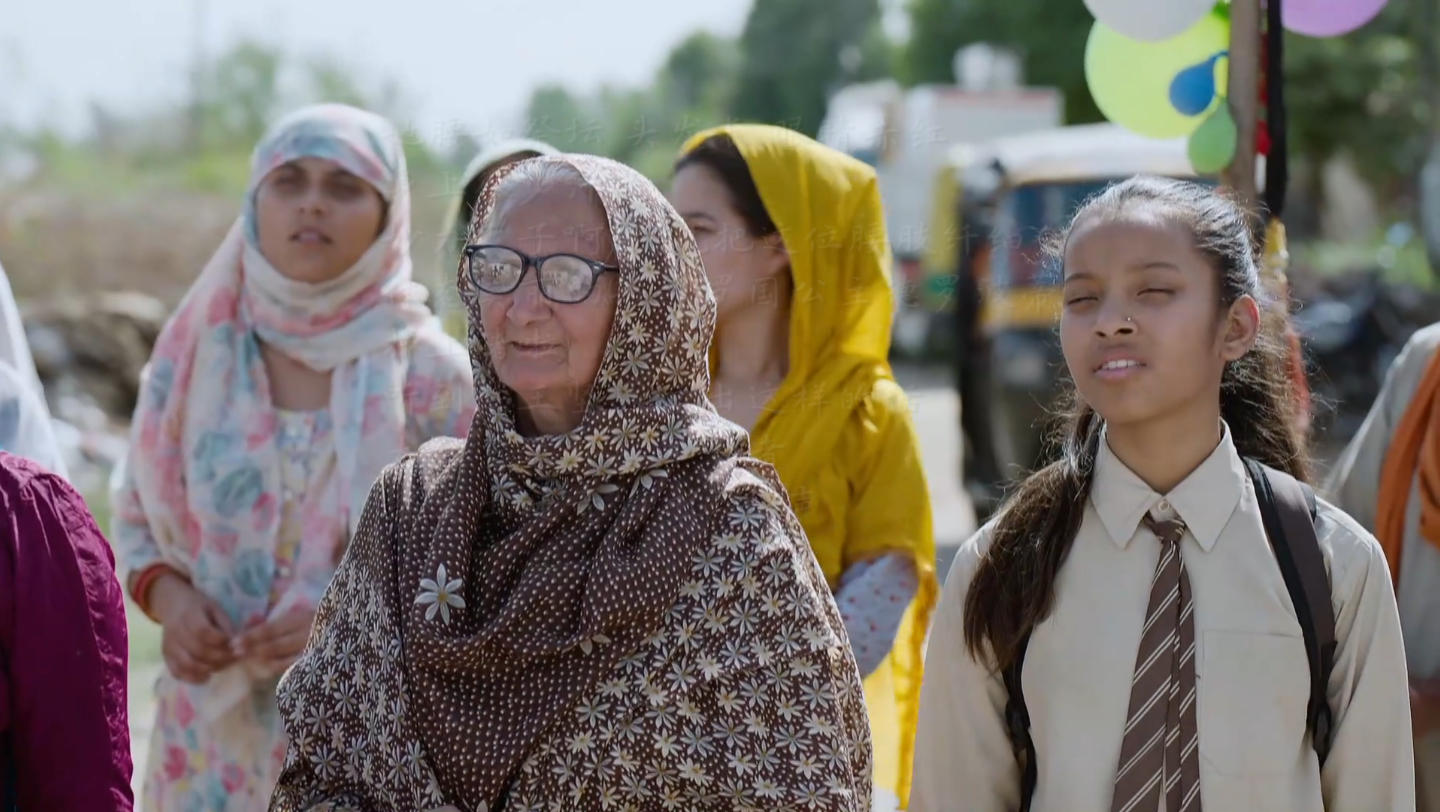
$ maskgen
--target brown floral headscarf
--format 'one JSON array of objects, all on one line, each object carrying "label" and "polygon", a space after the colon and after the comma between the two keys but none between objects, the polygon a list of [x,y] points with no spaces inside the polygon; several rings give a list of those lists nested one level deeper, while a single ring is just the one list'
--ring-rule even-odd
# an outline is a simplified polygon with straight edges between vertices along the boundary
[{"label": "brown floral headscarf", "polygon": [[[464,811],[522,808],[541,795],[557,809],[611,809],[598,782],[631,764],[635,797],[689,797],[676,808],[707,808],[708,782],[725,773],[735,777],[737,792],[799,792],[813,809],[869,809],[869,743],[856,668],[847,653],[842,624],[772,468],[745,456],[747,435],[709,405],[707,355],[716,307],[691,233],[657,189],[635,171],[607,159],[568,155],[531,159],[570,165],[600,195],[621,268],[614,326],[580,427],[565,435],[526,437],[516,431],[514,397],[497,379],[479,320],[477,294],[460,273],[460,292],[468,308],[479,412],[467,441],[436,441],[385,472],[372,492],[361,527],[320,610],[308,652],[283,680],[279,700],[293,748],[271,810],[423,810],[449,803]],[[757,772],[702,737],[689,739],[695,755],[672,768],[633,759],[619,742],[671,736],[663,759],[682,753],[673,714],[689,714],[758,740],[760,729],[790,738],[784,760],[766,750]],[[781,709],[728,704],[725,680],[744,675],[746,691],[770,688]],[[472,242],[494,207],[503,172],[487,184],[471,229]],[[578,760],[608,736],[618,767]],[[687,694],[661,686],[661,675],[686,677]],[[553,773],[568,776],[563,790],[545,789]],[[699,795],[679,796],[685,774]],[[553,769],[535,766],[550,756],[561,759]]]}]

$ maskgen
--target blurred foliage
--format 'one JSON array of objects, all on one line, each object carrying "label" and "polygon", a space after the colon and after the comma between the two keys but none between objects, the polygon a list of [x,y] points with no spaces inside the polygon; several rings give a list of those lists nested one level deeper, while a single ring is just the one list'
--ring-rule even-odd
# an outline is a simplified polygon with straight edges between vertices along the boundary
[{"label": "blurred foliage", "polygon": [[743,120],[784,124],[813,137],[819,132],[830,95],[846,84],[891,76],[890,50],[881,27],[881,9],[877,0],[755,0],[739,41],[744,57],[731,115]]},{"label": "blurred foliage", "polygon": [[[1410,285],[1424,289],[1436,289],[1440,284],[1431,272],[1424,241],[1409,228],[1398,229],[1393,225],[1368,239],[1355,242],[1342,242],[1319,240],[1297,247],[1292,267],[1324,276],[1342,275],[1360,269],[1372,269],[1381,274],[1388,283]],[[1397,240],[1396,230],[1403,232],[1404,236]]]},{"label": "blurred foliage", "polygon": [[[377,111],[396,121],[405,121],[408,110],[403,92],[392,83],[369,88],[361,84],[355,68],[331,57],[296,58],[275,44],[242,39],[210,62],[191,81],[196,92],[187,103],[123,114],[96,102],[91,104],[89,134],[82,138],[65,138],[51,129],[9,134],[8,148],[32,156],[36,172],[26,180],[32,185],[102,194],[142,194],[159,187],[182,187],[186,190],[231,195],[242,194],[248,181],[250,152],[273,120],[294,107],[322,101],[347,103]],[[419,139],[405,138],[412,177],[444,172],[450,161]]]},{"label": "blurred foliage", "polygon": [[[890,43],[882,29],[880,0],[755,0],[738,39],[697,32],[675,46],[649,85],[579,94],[558,84],[534,89],[527,111],[527,133],[565,150],[599,153],[636,165],[653,178],[663,177],[685,137],[704,127],[735,120],[775,122],[814,136],[819,129],[829,96],[845,84],[893,76],[908,85],[953,82],[953,54],[968,43],[987,42],[1013,48],[1021,54],[1028,83],[1061,89],[1070,124],[1102,119],[1086,86],[1082,59],[1092,19],[1082,0],[905,0],[911,34],[905,44]],[[230,194],[244,189],[250,149],[276,115],[301,103],[326,99],[366,106],[400,121],[408,120],[405,93],[392,83],[358,81],[356,66],[330,56],[297,58],[272,43],[243,39],[191,77],[196,93],[192,103],[138,114],[92,106],[93,136],[78,143],[50,132],[0,133],[0,160],[17,151],[34,157],[49,182],[121,195],[159,184]],[[1423,154],[1428,108],[1418,81],[1418,62],[1426,46],[1415,33],[1423,0],[1391,0],[1378,19],[1346,37],[1318,39],[1287,35],[1286,63],[1292,146],[1296,158],[1316,166],[1344,149],[1383,196],[1406,193]],[[441,174],[479,147],[460,136],[453,147],[461,156],[440,154],[434,146],[410,138],[411,175]]]},{"label": "blurred foliage", "polygon": [[[818,131],[829,95],[846,83],[893,76],[908,85],[952,83],[954,53],[967,44],[986,42],[1012,48],[1021,55],[1027,83],[1062,90],[1068,124],[1103,120],[1088,90],[1082,65],[1092,18],[1081,0],[905,0],[911,36],[904,44],[888,42],[881,26],[878,0],[756,0],[737,42],[701,32],[678,44],[648,87],[578,95],[560,85],[536,89],[529,104],[529,133],[565,149],[595,152],[632,162],[655,178],[662,177],[684,136],[709,125],[738,120],[778,123],[812,135]],[[1287,35],[1285,60],[1292,157],[1301,164],[1317,167],[1341,151],[1351,152],[1360,171],[1386,200],[1409,195],[1423,151],[1429,112],[1417,75],[1423,44],[1415,34],[1418,4],[1435,0],[1391,0],[1378,19],[1351,35],[1326,40]]]},{"label": "blurred foliage", "polygon": [[907,84],[954,83],[953,59],[957,50],[967,45],[984,42],[1014,49],[1021,57],[1026,82],[1031,85],[1056,87],[1063,92],[1067,123],[1078,124],[1104,120],[1088,91],[1083,66],[1085,46],[1093,19],[1082,0],[909,0],[911,35],[898,60],[897,76]]},{"label": "blurred foliage", "polygon": [[886,77],[892,73],[895,49],[883,34],[879,0],[756,0],[738,41],[698,31],[675,46],[648,87],[622,89],[607,87],[583,97],[557,84],[535,89],[527,110],[527,133],[565,150],[597,153],[629,163],[657,182],[664,182],[684,140],[701,129],[732,121],[755,121],[784,125],[813,136],[820,128],[830,94],[847,83]]},{"label": "blurred foliage", "polygon": [[626,89],[606,87],[591,95],[580,96],[557,84],[540,87],[533,92],[526,113],[528,136],[547,141],[561,150],[601,154],[630,164],[658,182],[667,177],[683,140],[696,130],[725,121],[739,80],[743,56],[739,43],[704,32],[696,32],[673,48],[650,87]]},{"label": "blurred foliage", "polygon": [[[1428,46],[1416,35],[1419,4],[1437,0],[1391,0],[1378,18],[1356,32],[1338,38],[1314,39],[1287,33],[1285,45],[1286,94],[1292,156],[1315,167],[1344,150],[1353,154],[1357,167],[1384,198],[1407,194],[1422,157],[1429,113],[1418,79],[1418,61],[1423,47],[1440,48],[1440,32],[1432,31]],[[898,77],[911,84],[953,82],[952,56],[959,47],[976,42],[988,42],[1015,48],[1021,55],[1028,83],[1059,88],[1065,95],[1068,123],[1094,122],[1102,118],[1089,93],[1083,69],[1083,55],[1093,19],[1081,0],[909,0],[912,34],[897,64]]]},{"label": "blurred foliage", "polygon": [[[0,130],[0,245],[7,271],[21,296],[92,289],[137,289],[169,299],[182,294],[237,213],[249,180],[251,151],[270,123],[285,112],[312,102],[344,102],[371,109],[401,123],[412,119],[406,94],[393,83],[367,80],[364,68],[328,56],[304,58],[265,41],[239,40],[191,76],[190,98],[139,110],[91,104],[88,132],[78,137],[44,127],[31,131]],[[402,130],[411,181],[417,278],[434,286],[441,283],[435,251],[455,176],[480,146],[473,139],[457,135],[452,145],[435,145]]]},{"label": "blurred foliage", "polygon": [[[1417,169],[1422,164],[1430,110],[1419,80],[1420,40],[1413,25],[1419,4],[1436,0],[1391,0],[1380,16],[1362,29],[1344,37],[1317,39],[1288,34],[1286,44],[1286,99],[1291,121],[1292,150],[1313,162],[1323,161],[1345,150],[1352,154],[1359,170],[1384,198],[1412,195]],[[1432,31],[1428,48],[1440,48],[1440,32]]]},{"label": "blurred foliage", "polygon": [[[962,46],[980,41],[1011,47],[1022,55],[1027,83],[1060,88],[1071,124],[1101,119],[1084,81],[1083,54],[1092,20],[1082,0],[903,0],[911,34],[905,43],[890,42],[881,25],[881,0],[755,0],[738,38],[698,32],[675,45],[650,82],[640,87],[604,87],[585,94],[557,84],[534,89],[527,108],[527,132],[564,150],[597,153],[630,163],[658,182],[665,179],[684,139],[702,128],[737,120],[778,123],[812,135],[819,130],[829,96],[845,84],[893,76],[908,85],[953,82],[953,55]],[[249,152],[270,121],[295,105],[322,100],[350,102],[405,122],[411,119],[405,92],[391,82],[362,80],[364,66],[326,56],[304,58],[263,40],[240,40],[191,77],[194,94],[187,102],[137,112],[92,105],[90,135],[77,139],[46,130],[22,133],[0,127],[0,173],[21,165],[35,168],[26,181],[34,187],[94,196],[138,199],[167,187],[236,198],[247,185]],[[1287,36],[1286,59],[1292,153],[1298,165],[1316,167],[1341,151],[1352,153],[1357,167],[1386,203],[1411,200],[1430,114],[1418,76],[1419,59],[1439,42],[1420,42],[1422,0],[1392,0],[1378,19],[1349,36],[1321,40]],[[436,145],[408,136],[406,145],[417,205],[443,208],[450,178],[482,145],[469,135],[456,134],[451,144]]]}]

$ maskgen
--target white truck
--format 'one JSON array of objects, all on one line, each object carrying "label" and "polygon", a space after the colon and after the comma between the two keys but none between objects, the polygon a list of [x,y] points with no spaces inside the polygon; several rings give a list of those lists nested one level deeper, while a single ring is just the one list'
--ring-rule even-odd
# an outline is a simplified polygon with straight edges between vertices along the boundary
[{"label": "white truck", "polygon": [[921,295],[927,281],[921,264],[932,237],[932,229],[949,227],[954,217],[936,224],[937,195],[952,192],[936,186],[942,169],[954,169],[958,145],[981,144],[1000,137],[1060,127],[1063,117],[1063,98],[1057,89],[1021,87],[1017,57],[987,45],[973,45],[957,53],[955,61],[958,85],[925,85],[904,89],[891,80],[847,86],[832,96],[818,139],[875,166],[886,211],[886,226],[895,256],[897,306],[893,345],[903,355],[919,355],[937,330],[944,330],[941,297]]}]

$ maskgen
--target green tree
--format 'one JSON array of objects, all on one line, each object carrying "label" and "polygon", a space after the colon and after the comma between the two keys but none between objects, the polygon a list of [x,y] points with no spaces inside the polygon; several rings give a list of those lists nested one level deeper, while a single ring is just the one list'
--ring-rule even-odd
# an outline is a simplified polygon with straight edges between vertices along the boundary
[{"label": "green tree", "polygon": [[909,0],[908,9],[911,20],[911,38],[899,56],[898,76],[908,84],[954,83],[953,57],[959,48],[973,43],[985,42],[1013,49],[1021,56],[1025,78],[1028,84],[1058,88],[1064,95],[1068,123],[1086,123],[1104,120],[1088,90],[1083,68],[1085,45],[1093,20],[1082,0]]},{"label": "green tree", "polygon": [[326,54],[301,59],[276,45],[258,40],[241,40],[201,68],[195,87],[197,94],[184,103],[141,110],[118,110],[92,102],[90,134],[78,139],[46,130],[12,135],[13,149],[30,154],[41,168],[37,181],[108,195],[169,186],[233,195],[242,192],[248,180],[250,155],[256,143],[277,117],[301,105],[319,102],[349,103],[387,116],[401,128],[412,180],[442,175],[448,163],[427,144],[404,130],[408,100],[405,91],[392,83],[366,83],[352,65]]},{"label": "green tree", "polygon": [[733,95],[741,61],[740,51],[735,42],[701,30],[685,39],[671,51],[660,71],[658,82],[669,104],[685,112],[706,112],[721,116],[727,108]]},{"label": "green tree", "polygon": [[[1383,194],[1411,184],[1423,160],[1429,108],[1418,78],[1421,44],[1411,29],[1414,5],[1432,0],[1391,0],[1381,16],[1361,30],[1340,38],[1315,39],[1287,34],[1285,60],[1286,98],[1292,151],[1313,163],[1321,163],[1344,149],[1354,156],[1358,168]],[[1440,40],[1429,44],[1430,48],[1440,48]]]},{"label": "green tree", "polygon": [[198,105],[202,122],[201,149],[244,150],[250,148],[261,137],[272,120],[283,112],[286,101],[281,85],[285,57],[281,47],[254,40],[242,40],[204,69],[201,98]]},{"label": "green tree", "polygon": [[699,31],[675,46],[649,85],[636,88],[604,87],[592,95],[580,96],[557,84],[542,86],[533,91],[526,109],[527,132],[531,137],[544,139],[561,150],[599,154],[631,164],[659,183],[667,177],[682,141],[694,132],[727,120],[741,62],[739,46],[733,41]]},{"label": "green tree", "polygon": [[[1313,165],[1323,162],[1343,148],[1353,153],[1362,172],[1383,191],[1413,174],[1420,163],[1427,108],[1417,81],[1417,61],[1422,45],[1413,32],[1414,4],[1435,0],[1391,0],[1379,18],[1358,31],[1340,38],[1316,39],[1286,34],[1285,77],[1292,155]],[[1081,0],[908,0],[912,34],[899,60],[899,76],[909,84],[953,82],[952,59],[956,50],[973,42],[987,42],[1015,49],[1022,56],[1026,81],[1031,85],[1056,87],[1064,93],[1067,123],[1085,123],[1104,120],[1089,93],[1083,69],[1086,40],[1094,21]]]},{"label": "green tree", "polygon": [[668,172],[683,142],[699,130],[724,122],[729,116],[741,65],[740,47],[734,40],[717,37],[707,32],[699,32],[681,42],[671,53],[657,75],[648,95],[650,100],[643,125],[636,128],[637,141],[631,156],[636,166],[647,165]]},{"label": "green tree", "polygon": [[604,122],[590,101],[577,96],[561,85],[551,84],[538,87],[533,91],[526,110],[526,131],[529,136],[545,141],[565,152],[597,153],[601,142]]},{"label": "green tree", "polygon": [[884,44],[879,0],[755,0],[740,39],[743,62],[730,114],[739,119],[783,124],[813,137],[822,123],[831,94],[845,84],[889,74],[890,51]]}]

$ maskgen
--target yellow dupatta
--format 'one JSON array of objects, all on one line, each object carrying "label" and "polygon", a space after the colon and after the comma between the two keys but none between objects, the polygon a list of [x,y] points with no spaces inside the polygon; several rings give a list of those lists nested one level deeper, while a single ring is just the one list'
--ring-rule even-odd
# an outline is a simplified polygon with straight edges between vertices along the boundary
[{"label": "yellow dupatta", "polygon": [[733,125],[699,132],[681,150],[687,153],[712,136],[728,134],[744,157],[769,215],[778,228],[789,256],[793,285],[789,373],[751,430],[753,453],[776,468],[833,590],[849,564],[882,551],[901,550],[912,552],[921,584],[888,656],[864,684],[875,754],[874,784],[891,791],[907,806],[922,672],[922,648],[938,592],[931,508],[909,405],[887,362],[894,305],[890,252],[876,176],[872,167],[793,131],[766,125]]}]

